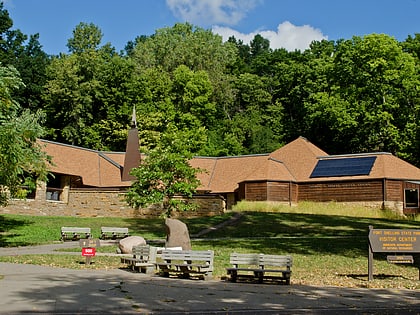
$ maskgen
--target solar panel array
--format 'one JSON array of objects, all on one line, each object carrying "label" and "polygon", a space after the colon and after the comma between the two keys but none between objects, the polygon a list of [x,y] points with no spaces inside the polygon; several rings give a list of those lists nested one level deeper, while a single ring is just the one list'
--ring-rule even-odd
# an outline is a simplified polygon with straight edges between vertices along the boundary
[{"label": "solar panel array", "polygon": [[309,178],[328,177],[352,176],[369,175],[372,168],[376,159],[376,156],[371,156],[367,157],[359,157],[345,158],[323,159],[319,160],[317,164],[311,174]]}]

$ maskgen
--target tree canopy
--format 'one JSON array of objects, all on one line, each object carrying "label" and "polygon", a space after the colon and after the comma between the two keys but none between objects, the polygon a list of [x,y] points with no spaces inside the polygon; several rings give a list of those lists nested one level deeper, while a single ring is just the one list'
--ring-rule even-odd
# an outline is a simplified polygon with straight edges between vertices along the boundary
[{"label": "tree canopy", "polygon": [[47,57],[38,42],[39,34],[28,36],[13,28],[13,22],[7,11],[0,6],[0,57],[4,66],[12,65],[18,70],[25,87],[11,94],[23,107],[35,110],[41,109],[45,114],[45,138],[94,149],[124,151],[126,131],[129,125],[132,106],[137,108],[141,149],[145,152],[161,146],[168,139],[180,149],[194,155],[216,156],[267,153],[300,136],[304,136],[330,154],[388,151],[420,167],[419,80],[420,34],[407,34],[407,39],[401,42],[385,34],[372,34],[333,41],[314,41],[307,50],[288,51],[284,49],[271,49],[269,41],[257,34],[249,44],[232,37],[225,43],[219,35],[188,23],[180,23],[157,30],[151,35],[139,35],[127,44],[125,51],[116,52],[110,43],[102,43],[103,34],[99,27],[91,23],[81,23],[76,26],[68,43],[69,52]]}]

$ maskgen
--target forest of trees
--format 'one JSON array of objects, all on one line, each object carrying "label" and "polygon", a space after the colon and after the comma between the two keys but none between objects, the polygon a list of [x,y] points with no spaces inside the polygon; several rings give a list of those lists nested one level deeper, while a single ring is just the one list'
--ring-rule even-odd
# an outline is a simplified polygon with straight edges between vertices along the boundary
[{"label": "forest of trees", "polygon": [[68,52],[55,56],[46,55],[39,42],[39,34],[28,36],[13,28],[13,20],[1,4],[0,9],[0,61],[2,67],[14,66],[25,86],[13,92],[13,99],[19,103],[22,111],[43,112],[45,116],[43,138],[98,150],[124,151],[133,106],[135,105],[142,151],[167,143],[180,151],[195,155],[219,156],[267,153],[302,135],[330,154],[355,153],[383,151],[390,152],[420,167],[420,34],[407,35],[407,40],[400,42],[386,34],[374,34],[342,40],[313,42],[307,50],[290,52],[284,49],[271,50],[267,39],[257,34],[249,45],[232,37],[224,43],[221,36],[187,23],[157,30],[150,36],[139,36],[128,43],[123,51],[117,52],[111,43],[102,44],[102,31],[95,24],[81,23],[74,27],[72,38],[67,41]]}]

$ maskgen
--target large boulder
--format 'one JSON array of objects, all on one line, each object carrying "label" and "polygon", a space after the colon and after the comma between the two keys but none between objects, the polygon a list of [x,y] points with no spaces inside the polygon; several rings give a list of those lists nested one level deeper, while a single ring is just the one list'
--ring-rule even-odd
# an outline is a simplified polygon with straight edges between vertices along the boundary
[{"label": "large boulder", "polygon": [[176,219],[169,219],[169,218],[165,220],[166,230],[167,235],[166,239],[165,248],[174,248],[180,247],[184,250],[191,250],[191,243],[189,233],[186,224]]},{"label": "large boulder", "polygon": [[146,245],[146,241],[143,237],[137,236],[130,236],[125,238],[124,238],[119,241],[119,247],[120,253],[125,254],[132,254],[132,248],[133,246]]}]

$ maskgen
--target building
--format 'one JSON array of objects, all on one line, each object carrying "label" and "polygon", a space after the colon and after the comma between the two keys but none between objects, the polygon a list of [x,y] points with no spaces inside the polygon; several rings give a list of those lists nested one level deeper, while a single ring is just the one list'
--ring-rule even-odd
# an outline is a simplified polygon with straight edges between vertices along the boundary
[{"label": "building", "polygon": [[208,170],[199,175],[202,185],[201,189],[205,192],[224,195],[226,199],[228,207],[239,200],[283,202],[291,205],[303,201],[360,203],[366,205],[392,209],[405,214],[419,212],[420,169],[388,153],[375,153],[340,155],[331,156],[302,137],[295,140],[269,154],[217,158],[197,157],[190,162],[193,166]]},{"label": "building", "polygon": [[[196,199],[200,204],[200,211],[195,215],[212,215],[221,213],[240,200],[280,202],[291,205],[304,201],[360,203],[365,205],[392,209],[406,214],[419,212],[420,169],[388,153],[375,153],[340,155],[331,156],[304,138],[300,137],[271,153],[263,154],[227,157],[195,157],[190,162],[192,166],[205,170],[197,175],[201,182]],[[130,217],[160,215],[159,206],[146,209],[132,209],[124,200],[124,193],[134,180],[129,175],[129,170],[140,165],[141,157],[138,148],[138,134],[134,118],[132,128],[129,133],[126,152],[102,152],[45,140],[39,140],[48,155],[52,157],[51,172],[55,175],[46,182],[40,184],[35,194],[26,200],[13,200],[10,205],[2,209],[2,213],[13,213],[43,215],[97,216],[123,216]]]}]

